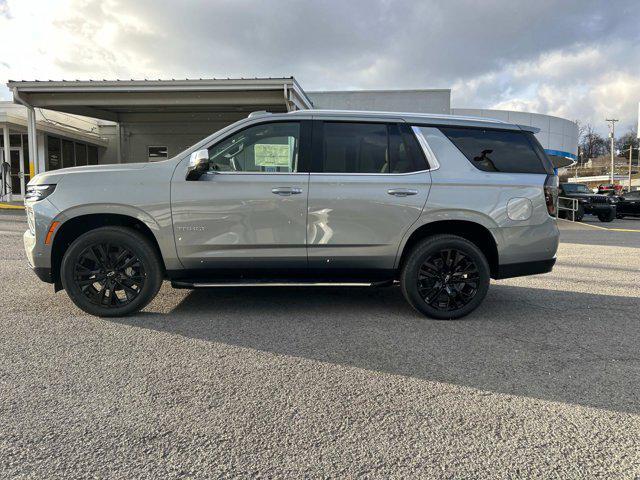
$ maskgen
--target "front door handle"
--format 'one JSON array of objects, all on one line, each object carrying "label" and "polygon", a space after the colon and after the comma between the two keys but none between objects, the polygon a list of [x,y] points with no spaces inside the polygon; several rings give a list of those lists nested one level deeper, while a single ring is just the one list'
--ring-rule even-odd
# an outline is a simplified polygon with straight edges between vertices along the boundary
[{"label": "front door handle", "polygon": [[400,197],[404,197],[418,194],[418,190],[408,189],[390,189],[386,192],[390,195],[392,195]]},{"label": "front door handle", "polygon": [[302,193],[302,189],[299,187],[276,187],[272,189],[272,193],[277,195],[286,196],[294,195]]}]

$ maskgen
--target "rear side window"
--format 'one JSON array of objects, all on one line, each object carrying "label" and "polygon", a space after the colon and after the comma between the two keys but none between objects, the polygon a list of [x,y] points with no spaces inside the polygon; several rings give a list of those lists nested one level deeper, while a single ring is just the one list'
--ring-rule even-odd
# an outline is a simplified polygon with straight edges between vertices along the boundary
[{"label": "rear side window", "polygon": [[389,169],[388,160],[389,156],[386,124],[347,123],[337,122],[324,122],[323,161],[323,171],[333,173],[387,173]]},{"label": "rear side window", "polygon": [[526,173],[535,173],[540,174],[551,173],[546,155],[542,159],[536,151],[535,145],[541,149],[535,138],[530,139],[528,132],[516,131],[505,131],[474,128],[444,127],[439,127],[443,133],[465,156],[474,166],[481,170],[491,172]]},{"label": "rear side window", "polygon": [[322,139],[321,152],[317,152],[323,163],[313,170],[328,173],[407,173],[428,169],[424,157],[419,155],[419,146],[408,126],[395,124],[342,122],[321,122],[318,126],[318,133]]}]

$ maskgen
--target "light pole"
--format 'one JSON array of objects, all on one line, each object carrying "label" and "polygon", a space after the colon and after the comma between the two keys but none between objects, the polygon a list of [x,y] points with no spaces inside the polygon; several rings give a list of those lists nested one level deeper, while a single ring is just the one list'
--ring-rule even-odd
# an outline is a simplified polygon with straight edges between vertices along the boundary
[{"label": "light pole", "polygon": [[611,123],[610,128],[610,132],[611,144],[610,148],[611,156],[611,185],[614,186],[614,152],[615,130],[615,123],[619,121],[618,119],[606,119],[606,121]]}]

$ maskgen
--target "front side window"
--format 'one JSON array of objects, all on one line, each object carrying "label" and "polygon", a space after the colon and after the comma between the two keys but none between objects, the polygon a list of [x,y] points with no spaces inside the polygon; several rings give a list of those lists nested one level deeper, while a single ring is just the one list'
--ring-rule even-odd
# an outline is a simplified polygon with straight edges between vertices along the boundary
[{"label": "front side window", "polygon": [[479,128],[439,127],[442,132],[465,156],[478,169],[489,172],[530,173],[552,173],[535,151],[533,143],[523,131],[512,131],[492,130]]},{"label": "front side window", "polygon": [[210,170],[221,172],[281,173],[292,173],[298,171],[298,164],[300,129],[300,122],[279,122],[256,125],[236,133],[219,143],[209,148],[209,154]]}]

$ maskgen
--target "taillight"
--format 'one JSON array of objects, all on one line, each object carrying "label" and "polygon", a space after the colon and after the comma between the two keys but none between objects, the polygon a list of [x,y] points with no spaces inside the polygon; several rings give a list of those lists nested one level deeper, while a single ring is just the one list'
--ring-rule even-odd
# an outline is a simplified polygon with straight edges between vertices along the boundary
[{"label": "taillight", "polygon": [[545,200],[547,208],[549,215],[553,217],[557,217],[557,205],[558,197],[559,179],[557,175],[547,175],[544,186],[544,192]]}]

